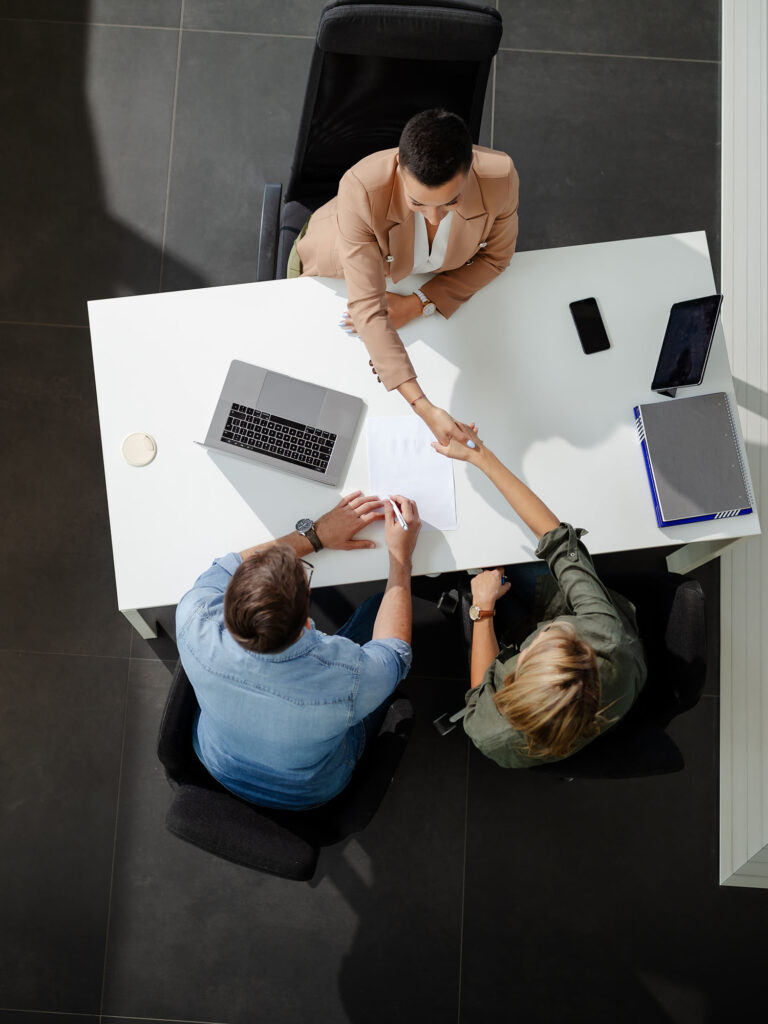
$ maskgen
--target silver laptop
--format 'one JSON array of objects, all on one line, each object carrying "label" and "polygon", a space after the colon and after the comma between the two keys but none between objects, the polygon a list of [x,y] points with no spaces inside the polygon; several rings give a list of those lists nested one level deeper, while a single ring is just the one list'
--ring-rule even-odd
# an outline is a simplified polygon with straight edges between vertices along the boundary
[{"label": "silver laptop", "polygon": [[239,361],[235,359],[231,364],[204,443],[205,447],[248,459],[298,476],[331,486],[338,484],[349,455],[363,410],[363,399]]}]

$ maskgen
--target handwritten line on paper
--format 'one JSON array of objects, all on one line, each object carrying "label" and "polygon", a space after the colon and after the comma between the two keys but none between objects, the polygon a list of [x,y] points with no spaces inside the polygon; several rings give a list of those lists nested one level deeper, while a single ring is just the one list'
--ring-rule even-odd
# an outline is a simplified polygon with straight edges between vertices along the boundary
[{"label": "handwritten line on paper", "polygon": [[399,494],[415,500],[423,524],[439,530],[455,530],[457,526],[453,465],[451,460],[438,454],[430,445],[434,438],[428,427],[415,415],[392,417],[368,416],[366,421],[370,483],[370,493],[385,497],[391,494]]}]

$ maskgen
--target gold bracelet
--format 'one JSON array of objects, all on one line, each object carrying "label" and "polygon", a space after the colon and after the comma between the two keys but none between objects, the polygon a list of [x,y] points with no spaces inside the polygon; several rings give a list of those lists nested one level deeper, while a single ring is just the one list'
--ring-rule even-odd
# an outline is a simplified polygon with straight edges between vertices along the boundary
[{"label": "gold bracelet", "polygon": [[416,398],[412,401],[409,402],[413,407],[417,401],[421,399],[426,397],[423,393]]}]

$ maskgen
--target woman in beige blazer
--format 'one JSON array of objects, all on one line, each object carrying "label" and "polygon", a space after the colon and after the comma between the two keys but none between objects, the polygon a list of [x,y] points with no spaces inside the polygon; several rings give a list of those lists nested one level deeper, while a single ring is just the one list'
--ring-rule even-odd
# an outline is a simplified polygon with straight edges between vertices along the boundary
[{"label": "woman in beige blazer", "polygon": [[[438,441],[446,444],[452,436],[466,444],[470,437],[449,413],[430,402],[396,331],[415,318],[437,312],[446,317],[507,267],[515,248],[518,225],[518,177],[511,159],[506,154],[473,145],[464,123],[455,115],[436,110],[415,115],[403,130],[399,148],[377,152],[361,160],[342,177],[337,196],[314,213],[296,247],[303,275],[345,278],[349,310],[342,325],[364,340],[372,367],[387,390],[397,389],[431,429]],[[406,297],[386,291],[386,280],[399,281],[429,264],[413,260],[420,233],[423,253],[444,252],[438,272],[421,290]],[[422,243],[425,228],[428,250]],[[451,220],[439,230],[448,215]]]}]

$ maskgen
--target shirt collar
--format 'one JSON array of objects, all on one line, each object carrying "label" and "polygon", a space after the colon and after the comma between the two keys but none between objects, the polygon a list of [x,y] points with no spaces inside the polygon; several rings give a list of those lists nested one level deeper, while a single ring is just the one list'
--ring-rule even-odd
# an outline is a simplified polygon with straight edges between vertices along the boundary
[{"label": "shirt collar", "polygon": [[[314,621],[310,620],[311,628],[304,627],[301,634],[295,642],[288,647],[276,653],[262,653],[248,650],[236,644],[248,657],[261,661],[272,663],[291,661],[303,657],[320,642],[321,635],[314,625]],[[232,643],[238,643],[232,637]]]}]

